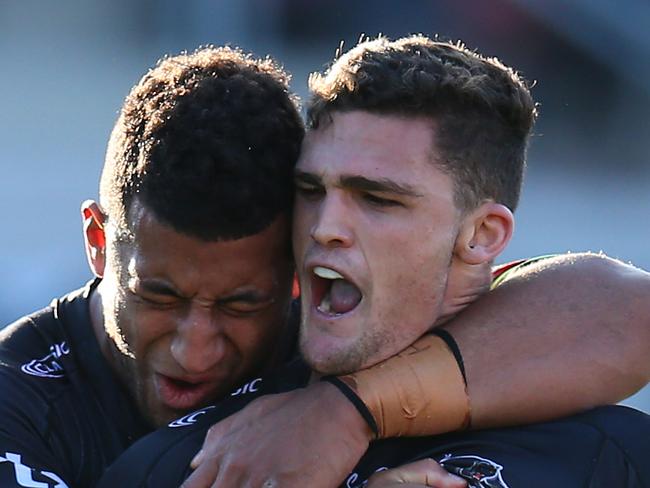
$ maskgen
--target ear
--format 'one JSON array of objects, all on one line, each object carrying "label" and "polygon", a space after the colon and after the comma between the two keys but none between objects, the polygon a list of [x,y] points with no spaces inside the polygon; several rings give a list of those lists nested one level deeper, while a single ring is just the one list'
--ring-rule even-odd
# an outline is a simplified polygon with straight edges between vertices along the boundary
[{"label": "ear", "polygon": [[103,277],[105,266],[105,259],[106,239],[104,225],[106,220],[106,216],[97,202],[90,200],[85,200],[81,206],[81,212],[87,260],[92,272],[98,277]]},{"label": "ear", "polygon": [[511,239],[514,229],[514,217],[510,209],[501,204],[490,201],[484,203],[467,215],[462,225],[455,247],[455,253],[464,263],[473,265],[492,262],[503,250]]}]

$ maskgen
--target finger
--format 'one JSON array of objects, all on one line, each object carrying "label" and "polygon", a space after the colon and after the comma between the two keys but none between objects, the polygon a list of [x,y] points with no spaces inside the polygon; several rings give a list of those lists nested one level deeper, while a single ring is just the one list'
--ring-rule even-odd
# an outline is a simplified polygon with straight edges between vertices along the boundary
[{"label": "finger", "polygon": [[366,488],[445,488],[441,485],[434,484],[432,485],[427,485],[419,483],[405,483],[392,481],[384,483],[382,481],[378,484],[367,485]]},{"label": "finger", "polygon": [[249,480],[247,473],[242,470],[230,465],[229,465],[222,468],[212,482],[209,488],[227,488],[231,487],[246,488],[254,487],[255,488],[259,488],[261,484],[252,485]]},{"label": "finger", "polygon": [[467,487],[467,482],[460,477],[447,471],[438,463],[432,459],[427,458],[403,467],[407,472],[406,473],[407,480],[411,474],[409,466],[417,465],[414,470],[413,476],[417,476],[417,470],[421,469],[425,476],[425,486],[435,486],[439,488],[463,488]]},{"label": "finger", "polygon": [[208,430],[204,439],[202,447],[192,460],[190,464],[191,469],[196,469],[201,465],[208,455],[210,453],[215,454],[213,448],[214,446],[222,436],[222,428],[227,427],[227,419],[220,423],[212,425]]},{"label": "finger", "polygon": [[402,484],[411,483],[439,488],[463,488],[467,486],[466,482],[463,479],[444,470],[438,463],[431,459],[424,459],[375,474],[370,480],[369,488],[380,488],[384,486],[391,486],[388,484]]},{"label": "finger", "polygon": [[192,469],[196,470],[203,461],[205,457],[205,453],[204,449],[201,449],[194,457],[191,462],[190,465],[191,469]]},{"label": "finger", "polygon": [[206,462],[203,462],[199,468],[195,469],[193,473],[183,483],[180,488],[203,488],[210,487],[219,474],[219,463],[217,459],[211,459]]}]

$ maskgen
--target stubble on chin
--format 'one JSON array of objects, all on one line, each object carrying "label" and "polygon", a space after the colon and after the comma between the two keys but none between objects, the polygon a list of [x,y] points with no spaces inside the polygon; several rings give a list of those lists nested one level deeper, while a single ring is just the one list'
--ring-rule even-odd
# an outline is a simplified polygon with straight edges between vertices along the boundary
[{"label": "stubble on chin", "polygon": [[308,339],[301,332],[300,341],[300,351],[305,362],[316,372],[322,375],[339,375],[351,373],[371,366],[382,360],[381,353],[390,342],[390,338],[385,333],[377,332],[373,334],[364,334],[356,340],[349,344],[345,344],[324,353],[317,354],[313,352]]},{"label": "stubble on chin", "polygon": [[145,379],[147,375],[146,371],[141,371],[135,358],[124,354],[114,343],[109,352],[111,367],[121,385],[126,391],[127,396],[130,397],[142,417],[153,427],[159,427],[167,423],[167,417],[172,414],[166,415],[160,412],[160,408],[155,404],[154,393],[154,384],[147,385]]},{"label": "stubble on chin", "polygon": [[131,393],[140,414],[152,427],[157,428],[161,427],[180,416],[177,412],[169,411],[164,408],[157,399],[153,382],[146,382],[143,378],[141,372],[135,370],[131,373],[133,378],[129,378],[127,387]]}]

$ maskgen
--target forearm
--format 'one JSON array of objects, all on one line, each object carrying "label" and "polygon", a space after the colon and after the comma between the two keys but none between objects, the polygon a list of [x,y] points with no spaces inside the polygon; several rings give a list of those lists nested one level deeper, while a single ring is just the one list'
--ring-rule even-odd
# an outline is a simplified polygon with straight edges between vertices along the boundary
[{"label": "forearm", "polygon": [[425,338],[414,344],[419,353],[413,361],[408,350],[371,368],[343,377],[369,408],[379,427],[379,438],[400,435],[432,435],[462,428],[468,424],[461,419],[471,418],[471,427],[478,428],[534,422],[555,418],[596,406],[616,402],[630,395],[646,384],[650,378],[650,275],[643,271],[599,255],[579,254],[549,258],[513,271],[502,285],[478,300],[445,326],[455,339],[462,354],[467,381],[467,397],[463,400],[465,386],[460,375],[448,365],[455,360],[449,349],[427,347]]},{"label": "forearm", "polygon": [[623,398],[647,383],[650,373],[650,275],[603,258],[585,255],[561,258],[531,266],[479,300],[445,326],[455,338],[464,359],[467,387],[452,348],[440,343],[439,337],[428,335],[398,355],[367,369],[341,377],[333,383],[337,388],[319,382],[293,391],[259,399],[217,426],[202,449],[205,454],[194,475],[231,479],[282,480],[281,487],[310,480],[314,486],[338,486],[366,449],[373,434],[366,420],[371,414],[380,438],[392,435],[431,435],[466,428],[468,413],[475,428],[537,421],[559,416]]},{"label": "forearm", "polygon": [[630,395],[646,384],[650,378],[650,274],[599,255],[581,254],[560,256],[531,265],[523,272],[515,275],[464,312],[446,326],[456,339],[464,358],[472,416],[472,427],[479,428],[544,420],[576,412],[593,406],[616,402]]}]

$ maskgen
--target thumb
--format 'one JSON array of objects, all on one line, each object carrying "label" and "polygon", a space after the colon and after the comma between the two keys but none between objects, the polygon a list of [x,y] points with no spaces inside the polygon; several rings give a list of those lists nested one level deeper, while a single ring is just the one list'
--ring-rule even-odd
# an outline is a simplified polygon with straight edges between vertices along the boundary
[{"label": "thumb", "polygon": [[394,485],[407,483],[438,488],[467,488],[467,483],[461,478],[448,472],[432,459],[427,458],[422,460],[407,464],[402,466],[377,473],[370,478],[368,488],[387,488]]}]

